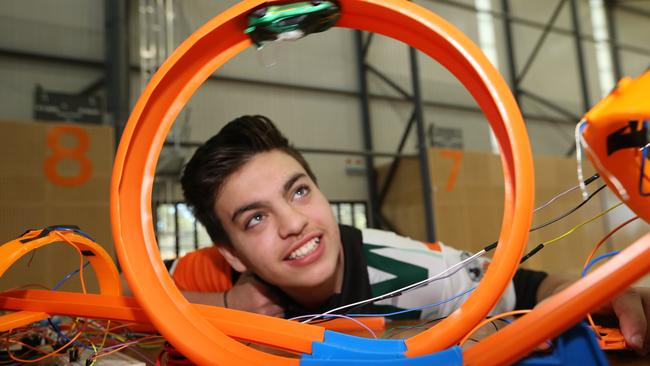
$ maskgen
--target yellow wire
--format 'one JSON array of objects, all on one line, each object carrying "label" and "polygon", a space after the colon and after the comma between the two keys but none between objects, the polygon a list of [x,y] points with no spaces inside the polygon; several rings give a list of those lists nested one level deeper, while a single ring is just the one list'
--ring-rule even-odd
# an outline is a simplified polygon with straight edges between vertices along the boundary
[{"label": "yellow wire", "polygon": [[[131,346],[138,343],[133,343],[129,344],[125,344],[122,346],[108,352],[102,354],[96,355],[93,357],[93,361],[99,358],[104,357],[130,347]],[[137,342],[149,341],[150,339],[161,338],[163,337],[161,336],[147,336],[140,338]]]},{"label": "yellow wire", "polygon": [[[164,341],[154,341],[156,342],[136,343],[135,346],[137,347],[145,349],[150,349],[159,348],[161,344],[164,344]],[[112,333],[108,333],[112,336],[111,337],[123,343],[124,343],[128,342],[127,338],[124,337],[118,334]]]},{"label": "yellow wire", "polygon": [[[98,350],[92,342],[90,343],[93,349],[95,355],[96,353],[97,355]],[[93,366],[96,362],[98,360],[94,359],[93,359],[92,363],[88,366]]]},{"label": "yellow wire", "polygon": [[[95,355],[97,354],[99,350],[103,349],[104,346],[109,332],[108,332],[110,325],[110,320],[108,320],[107,325],[106,324],[104,335],[101,343],[98,350],[92,342],[91,345],[93,349]],[[93,359],[92,363],[88,366],[93,366],[97,362],[97,358],[93,358]]]},{"label": "yellow wire", "polygon": [[614,209],[622,205],[623,203],[622,201],[614,206],[591,218],[586,221],[579,224],[571,229],[565,233],[549,241],[545,242],[544,243],[545,246],[549,246],[548,245],[560,240],[571,234],[578,229],[583,226],[594,221],[599,218],[603,216]]},{"label": "yellow wire", "polygon": [[106,328],[103,339],[100,345],[100,349],[104,347],[109,331],[108,332],[110,325],[111,321],[109,319],[107,322]]}]

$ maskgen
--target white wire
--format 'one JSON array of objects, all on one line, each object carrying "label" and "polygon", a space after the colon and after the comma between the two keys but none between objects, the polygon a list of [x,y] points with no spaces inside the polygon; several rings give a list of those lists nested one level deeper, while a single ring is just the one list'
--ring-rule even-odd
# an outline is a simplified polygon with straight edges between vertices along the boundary
[{"label": "white wire", "polygon": [[[627,201],[629,199],[629,195],[626,190],[620,182],[617,177],[612,174],[596,157],[592,162],[596,169],[600,174],[601,177],[608,179],[609,183],[614,185],[615,190],[623,200],[623,201]],[[581,134],[578,134],[579,140],[581,144],[586,150],[590,150],[590,146]],[[584,184],[584,180],[580,180]],[[581,166],[578,167],[581,169]]]},{"label": "white wire", "polygon": [[[347,319],[354,322],[358,325],[366,330],[376,339],[378,338],[375,332],[369,327],[365,324],[359,320],[352,317],[340,314],[329,314],[324,316],[328,318],[342,318]],[[308,315],[297,316],[289,319],[287,319],[291,321],[306,318],[316,318],[324,315],[321,314],[310,314]],[[310,320],[303,322],[304,323]]]},{"label": "white wire", "polygon": [[536,212],[548,206],[554,202],[558,199],[571,192],[575,190],[581,188],[579,187],[581,186],[577,185],[555,196],[542,205],[536,208],[535,208],[533,212]]},{"label": "white wire", "polygon": [[484,255],[487,252],[483,249],[475,254],[435,275],[416,283],[409,285],[397,290],[369,299],[363,300],[350,304],[345,305],[332,309],[301,322],[303,323],[307,323],[319,318],[337,311],[360,305],[377,301],[393,297],[424,286],[429,284],[432,282],[449,277],[465,267],[467,264]]},{"label": "white wire", "polygon": [[583,201],[587,199],[589,195],[584,182],[583,172],[582,165],[582,144],[581,131],[582,127],[586,124],[586,120],[582,119],[576,126],[575,133],[576,154],[577,168],[577,172],[579,184],[579,187],[582,193]]}]

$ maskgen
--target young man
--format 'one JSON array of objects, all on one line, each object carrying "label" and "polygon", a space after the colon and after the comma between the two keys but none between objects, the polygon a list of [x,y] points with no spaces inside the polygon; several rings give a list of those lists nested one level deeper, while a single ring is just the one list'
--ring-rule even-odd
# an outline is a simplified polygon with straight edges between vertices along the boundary
[{"label": "young man", "polygon": [[[328,201],[319,190],[316,178],[305,160],[288,142],[268,118],[260,116],[243,116],[231,122],[199,148],[186,166],[182,179],[182,185],[186,200],[197,218],[205,227],[216,246],[197,251],[169,264],[169,268],[178,286],[190,301],[285,317],[319,313],[388,292],[440,272],[466,258],[467,254],[438,243],[428,244],[378,230],[363,230],[337,225]],[[401,309],[424,305],[451,298],[475,286],[480,279],[486,262],[478,261],[454,275],[426,287],[380,303],[353,309],[352,313],[383,312],[388,309]],[[566,282],[544,273],[520,269],[494,312],[520,308],[529,308],[558,289]],[[647,292],[629,291],[612,302],[614,310],[620,319],[623,333],[634,349],[643,350],[646,337],[646,316],[650,299]],[[416,317],[449,315],[463,297],[438,307],[414,313]]]}]

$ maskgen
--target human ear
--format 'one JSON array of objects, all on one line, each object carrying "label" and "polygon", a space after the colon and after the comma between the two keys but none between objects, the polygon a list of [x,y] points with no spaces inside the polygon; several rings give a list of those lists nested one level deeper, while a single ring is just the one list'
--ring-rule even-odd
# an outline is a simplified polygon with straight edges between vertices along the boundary
[{"label": "human ear", "polygon": [[247,269],[247,267],[239,257],[238,253],[237,253],[236,249],[229,245],[221,245],[217,247],[217,248],[222,255],[230,265],[233,268],[237,271],[241,273],[245,272]]}]

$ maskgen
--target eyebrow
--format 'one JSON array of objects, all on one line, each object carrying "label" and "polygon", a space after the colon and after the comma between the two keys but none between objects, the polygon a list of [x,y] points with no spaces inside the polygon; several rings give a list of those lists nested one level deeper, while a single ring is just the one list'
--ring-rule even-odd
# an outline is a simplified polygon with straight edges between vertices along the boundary
[{"label": "eyebrow", "polygon": [[[265,206],[261,201],[257,201],[245,205],[240,207],[236,209],[231,219],[233,223],[237,218],[239,216],[245,212],[251,210],[257,209]],[[287,180],[283,186],[283,190],[282,194],[285,195],[298,180],[306,176],[306,173],[299,172],[294,174]]]}]

